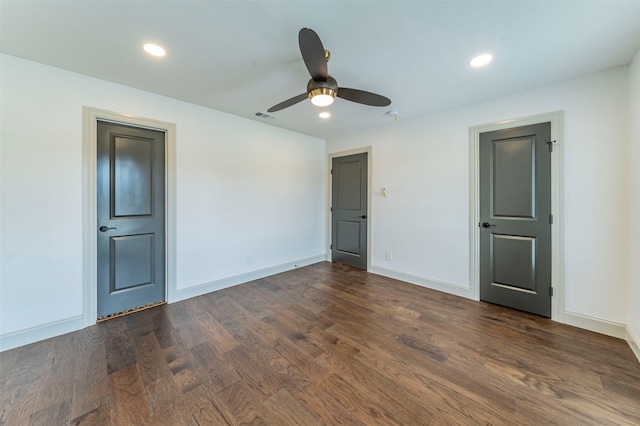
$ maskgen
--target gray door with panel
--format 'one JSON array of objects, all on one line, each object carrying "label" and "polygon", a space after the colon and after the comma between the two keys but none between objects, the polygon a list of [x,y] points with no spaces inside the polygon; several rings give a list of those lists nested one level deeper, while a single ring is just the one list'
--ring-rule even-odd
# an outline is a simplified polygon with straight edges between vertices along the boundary
[{"label": "gray door with panel", "polygon": [[480,139],[480,299],[489,302],[548,317],[551,315],[551,183],[550,122],[482,133]]},{"label": "gray door with panel", "polygon": [[367,270],[367,201],[368,153],[362,153],[341,157],[333,158],[332,163],[332,261],[337,262]]},{"label": "gray door with panel", "polygon": [[97,297],[98,318],[138,307],[165,300],[165,136],[163,132],[98,121],[97,154]]}]

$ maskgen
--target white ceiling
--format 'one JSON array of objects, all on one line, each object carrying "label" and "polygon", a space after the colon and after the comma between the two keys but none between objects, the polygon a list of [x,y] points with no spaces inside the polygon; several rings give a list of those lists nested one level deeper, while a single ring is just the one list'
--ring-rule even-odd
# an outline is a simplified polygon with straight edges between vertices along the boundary
[{"label": "white ceiling", "polygon": [[[386,112],[396,109],[401,120],[614,67],[628,64],[640,47],[640,0],[622,1],[228,1],[54,1],[0,1],[1,52],[219,110],[325,139],[378,126],[393,125],[393,117]],[[277,120],[263,120],[253,115],[304,91],[309,77],[299,52],[297,33],[304,26],[315,30],[330,53],[329,71],[342,86],[377,92],[392,99],[391,107],[370,107],[338,99],[328,109],[333,115],[328,121],[318,118],[318,108],[305,101],[276,113]],[[484,69],[472,69],[467,65],[472,56],[485,52],[493,53],[494,61]],[[150,41],[163,45],[168,55],[161,60],[147,56],[140,47]]]}]

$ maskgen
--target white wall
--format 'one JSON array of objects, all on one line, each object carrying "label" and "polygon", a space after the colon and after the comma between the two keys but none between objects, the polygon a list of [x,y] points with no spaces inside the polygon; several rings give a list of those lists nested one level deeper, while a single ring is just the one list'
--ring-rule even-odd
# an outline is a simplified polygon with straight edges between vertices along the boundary
[{"label": "white wall", "polygon": [[[640,346],[640,52],[639,50],[630,66],[629,73],[629,188],[629,258],[629,305],[628,326],[636,345]],[[636,354],[640,359],[640,351]]]},{"label": "white wall", "polygon": [[[463,295],[458,289],[469,287],[469,127],[503,120],[564,110],[563,169],[564,212],[565,310],[595,320],[604,320],[625,329],[627,307],[627,142],[628,138],[627,105],[628,67],[623,67],[407,121],[399,117],[399,122],[391,126],[327,141],[327,153],[333,153],[364,146],[372,146],[372,189],[385,186],[389,189],[389,197],[372,196],[371,228],[372,269],[409,278],[444,289]],[[393,261],[385,261],[384,250],[393,251]]]},{"label": "white wall", "polygon": [[[176,157],[177,181],[177,290],[183,289],[304,260],[324,258],[325,143],[321,140],[216,111],[9,56],[1,55],[0,211],[0,335],[7,336],[80,316],[82,312],[82,219],[82,106],[87,106],[175,123],[177,127]],[[247,255],[252,255],[252,263],[247,263]]]}]

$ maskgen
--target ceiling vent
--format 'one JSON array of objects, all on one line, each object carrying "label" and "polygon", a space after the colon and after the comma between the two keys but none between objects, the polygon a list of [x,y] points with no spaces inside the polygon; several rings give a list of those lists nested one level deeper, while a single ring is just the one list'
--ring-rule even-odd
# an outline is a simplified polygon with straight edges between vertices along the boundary
[{"label": "ceiling vent", "polygon": [[265,119],[273,120],[278,118],[277,116],[263,112],[257,112],[256,111],[255,116]]}]

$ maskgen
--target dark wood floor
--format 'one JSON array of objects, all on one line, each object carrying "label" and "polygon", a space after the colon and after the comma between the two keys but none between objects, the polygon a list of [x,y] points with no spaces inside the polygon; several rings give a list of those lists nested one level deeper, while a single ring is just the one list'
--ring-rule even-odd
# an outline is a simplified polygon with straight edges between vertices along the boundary
[{"label": "dark wood floor", "polygon": [[481,302],[475,302],[330,263],[321,263],[247,284],[108,321],[83,330],[0,353],[0,423],[8,425],[104,425],[217,425],[234,424],[311,425],[315,424],[448,425],[486,424],[499,425],[640,425],[640,364],[624,341],[555,323],[549,320]]}]

